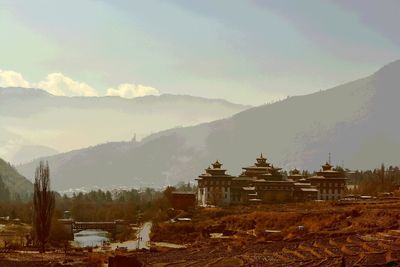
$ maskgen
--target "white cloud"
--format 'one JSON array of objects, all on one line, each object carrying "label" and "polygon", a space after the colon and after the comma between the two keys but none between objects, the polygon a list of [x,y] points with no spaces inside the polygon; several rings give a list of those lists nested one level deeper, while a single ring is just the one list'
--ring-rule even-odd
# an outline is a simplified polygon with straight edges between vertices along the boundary
[{"label": "white cloud", "polygon": [[111,96],[118,96],[126,98],[131,98],[140,97],[148,95],[159,95],[160,93],[158,89],[149,86],[137,85],[129,83],[123,83],[125,84],[121,84],[116,88],[118,89],[110,88],[108,89],[106,95]]},{"label": "white cloud", "polygon": [[[83,82],[76,81],[70,78],[61,73],[51,73],[46,76],[45,79],[36,83],[30,82],[24,79],[20,73],[13,71],[0,69],[0,87],[12,87],[35,88],[41,89],[58,96],[99,96],[98,92],[93,88],[87,84]],[[148,95],[161,95],[158,89],[148,86],[140,85],[129,83],[123,83],[114,88],[109,88],[106,93],[107,96],[119,96],[125,98],[131,98],[140,97]]]},{"label": "white cloud", "polygon": [[13,71],[6,71],[0,70],[0,87],[22,87],[27,88],[31,87],[29,82],[25,80],[21,74],[17,72]]},{"label": "white cloud", "polygon": [[35,87],[45,90],[50,93],[54,95],[63,96],[97,96],[98,94],[96,90],[85,83],[81,82],[75,81],[68,77],[63,75],[62,73],[52,73],[48,74],[45,80],[39,82]]}]

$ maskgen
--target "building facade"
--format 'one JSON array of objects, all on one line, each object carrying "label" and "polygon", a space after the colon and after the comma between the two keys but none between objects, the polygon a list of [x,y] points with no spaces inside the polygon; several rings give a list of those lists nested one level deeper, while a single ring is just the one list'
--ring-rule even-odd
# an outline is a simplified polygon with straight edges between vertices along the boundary
[{"label": "building facade", "polygon": [[231,204],[231,188],[232,176],[226,174],[226,170],[222,168],[222,164],[217,161],[212,164],[212,168],[208,167],[202,175],[201,174],[197,180],[198,182],[198,192],[197,196],[199,205],[205,206],[206,205],[212,205]]},{"label": "building facade", "polygon": [[200,206],[215,205],[243,204],[260,203],[269,203],[299,201],[315,200],[319,199],[324,200],[336,200],[343,196],[346,180],[343,174],[334,170],[331,165],[326,164],[322,166],[322,170],[315,176],[307,178],[300,174],[299,170],[293,169],[287,177],[282,176],[281,168],[274,167],[272,164],[268,163],[266,158],[261,154],[253,165],[247,167],[243,167],[242,173],[238,176],[232,176],[226,173],[226,169],[222,169],[222,165],[218,160],[209,167],[197,178],[198,184],[197,201]]},{"label": "building facade", "polygon": [[316,176],[313,176],[308,179],[312,185],[318,188],[318,199],[323,200],[337,200],[343,197],[345,191],[347,178],[346,178],[344,173],[334,170],[332,164],[331,166],[328,162],[322,166],[322,170],[318,171]]}]

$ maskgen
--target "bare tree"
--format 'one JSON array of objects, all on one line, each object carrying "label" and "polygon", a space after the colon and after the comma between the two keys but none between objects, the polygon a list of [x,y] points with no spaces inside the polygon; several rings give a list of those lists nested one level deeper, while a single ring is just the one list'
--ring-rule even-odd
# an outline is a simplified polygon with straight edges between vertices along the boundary
[{"label": "bare tree", "polygon": [[34,209],[33,216],[33,221],[36,241],[38,242],[40,247],[39,250],[43,254],[45,251],[45,246],[49,238],[50,231],[52,218],[53,213],[55,205],[55,197],[54,192],[51,191],[50,186],[49,167],[47,161],[45,164],[42,160],[36,170],[35,177],[33,200]]}]

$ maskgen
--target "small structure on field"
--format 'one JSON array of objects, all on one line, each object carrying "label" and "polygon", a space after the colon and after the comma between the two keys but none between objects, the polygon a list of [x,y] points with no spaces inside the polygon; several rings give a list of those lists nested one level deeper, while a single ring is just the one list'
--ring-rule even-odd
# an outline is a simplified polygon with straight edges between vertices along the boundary
[{"label": "small structure on field", "polygon": [[184,192],[174,191],[176,192],[172,192],[172,207],[176,210],[183,210],[187,211],[195,208],[196,202],[196,194],[193,192]]}]

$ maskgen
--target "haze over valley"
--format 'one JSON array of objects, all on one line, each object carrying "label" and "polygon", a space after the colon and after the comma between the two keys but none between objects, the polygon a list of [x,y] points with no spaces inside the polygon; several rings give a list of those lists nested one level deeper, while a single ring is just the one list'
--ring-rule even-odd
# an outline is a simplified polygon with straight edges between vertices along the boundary
[{"label": "haze over valley", "polygon": [[[366,169],[384,162],[390,165],[396,165],[400,156],[400,127],[387,118],[400,112],[396,103],[400,95],[398,88],[400,73],[400,61],[395,61],[385,66],[370,76],[329,89],[320,91],[309,95],[291,97],[278,102],[248,109],[228,118],[194,126],[172,129],[153,134],[137,143],[127,142],[115,142],[65,153],[45,158],[52,167],[54,186],[59,190],[82,187],[122,185],[142,187],[148,186],[159,187],[184,181],[193,181],[214,159],[219,159],[232,175],[238,175],[244,162],[251,164],[260,152],[264,152],[272,163],[286,169],[296,168],[311,170],[318,170],[320,165],[328,159],[328,153],[332,154],[333,163],[351,169]],[[30,179],[38,160],[17,167],[22,174]]]},{"label": "haze over valley", "polygon": [[234,104],[224,100],[212,99],[182,95],[152,95],[128,99],[117,96],[92,97],[86,96],[77,97],[55,96],[43,90],[22,88],[0,88],[0,157],[14,164],[25,163],[37,158],[108,142],[125,140],[129,141],[135,137],[139,140],[152,133],[176,127],[188,126],[223,118],[230,116],[249,107],[244,105]]}]

